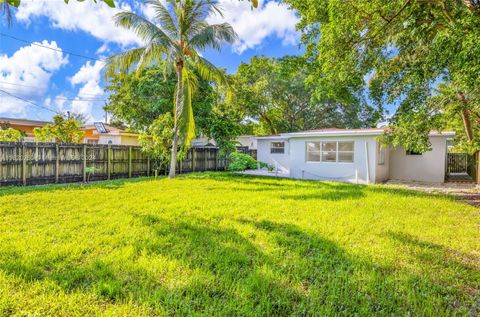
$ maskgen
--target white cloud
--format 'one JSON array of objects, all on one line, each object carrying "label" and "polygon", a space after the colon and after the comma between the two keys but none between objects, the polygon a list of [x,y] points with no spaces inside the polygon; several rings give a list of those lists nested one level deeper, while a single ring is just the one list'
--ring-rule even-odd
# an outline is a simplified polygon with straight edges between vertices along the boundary
[{"label": "white cloud", "polygon": [[95,1],[71,1],[66,6],[63,0],[22,0],[22,4],[19,8],[15,15],[17,20],[26,24],[30,24],[33,19],[39,17],[46,17],[50,20],[52,27],[65,30],[74,31],[83,31],[106,43],[110,42],[114,42],[123,46],[141,44],[141,42],[135,34],[122,28],[115,26],[113,19],[114,15],[121,10],[131,10],[131,6],[124,2],[118,3],[116,8],[111,8],[101,1],[93,2]]},{"label": "white cloud", "polygon": [[[74,76],[69,79],[71,84],[75,86],[78,85],[82,85],[78,92],[76,99],[70,102],[70,110],[75,113],[80,113],[85,115],[88,121],[95,121],[92,112],[94,107],[99,107],[103,106],[102,101],[95,101],[104,97],[104,90],[100,85],[103,66],[104,68],[104,63],[100,61],[93,62],[87,61]],[[61,103],[61,108],[66,110],[65,104]]]},{"label": "white cloud", "polygon": [[[43,96],[47,91],[49,87],[51,76],[64,65],[68,62],[68,58],[60,51],[49,50],[35,45],[22,47],[10,56],[6,55],[0,55],[0,89],[4,90],[16,96],[30,100]],[[24,114],[28,103],[14,97],[8,96],[2,93],[0,99],[0,113],[15,114]],[[60,49],[55,41],[49,42],[45,40],[38,44],[56,49]]]},{"label": "white cloud", "polygon": [[217,15],[208,17],[208,23],[217,23],[226,22],[230,23],[239,36],[239,41],[234,46],[234,51],[240,54],[246,50],[261,46],[264,40],[271,36],[275,36],[282,41],[282,45],[296,44],[299,36],[295,28],[299,20],[294,11],[288,9],[287,5],[274,1],[267,2],[260,0],[258,8],[254,9],[251,8],[251,3],[247,1],[229,0],[218,0],[223,10],[224,17]]}]

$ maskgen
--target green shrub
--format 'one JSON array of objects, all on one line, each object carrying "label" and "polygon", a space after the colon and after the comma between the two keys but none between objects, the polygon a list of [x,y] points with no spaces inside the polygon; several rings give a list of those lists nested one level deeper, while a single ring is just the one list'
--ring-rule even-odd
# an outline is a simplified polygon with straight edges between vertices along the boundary
[{"label": "green shrub", "polygon": [[230,155],[230,163],[228,167],[228,171],[235,172],[244,171],[249,169],[266,168],[271,171],[274,167],[268,164],[263,162],[259,162],[249,155],[237,152],[235,152]]}]

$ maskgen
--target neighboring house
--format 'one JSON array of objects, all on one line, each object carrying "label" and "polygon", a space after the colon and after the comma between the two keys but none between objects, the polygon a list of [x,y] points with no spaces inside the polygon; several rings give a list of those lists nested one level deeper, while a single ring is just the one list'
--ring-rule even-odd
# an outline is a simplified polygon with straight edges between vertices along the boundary
[{"label": "neighboring house", "polygon": [[256,136],[248,135],[237,136],[237,141],[242,145],[240,146],[245,147],[249,149],[250,150],[257,150],[257,138]]},{"label": "neighboring house", "polygon": [[[138,134],[128,132],[123,129],[121,129],[99,122],[95,123],[90,125],[86,125],[80,128],[86,132],[82,143],[97,144],[130,145],[134,146],[138,145]],[[9,127],[23,132],[26,136],[23,141],[30,142],[36,142],[33,130],[38,127],[42,127],[50,123],[46,121],[40,121],[24,119],[4,118],[0,118],[0,124],[8,125]]]},{"label": "neighboring house", "polygon": [[[4,118],[0,117],[0,125],[5,124],[10,128],[15,129],[24,133],[25,134],[24,141],[29,142],[34,142],[35,140],[34,134],[33,130],[44,126],[50,123],[46,121],[40,121],[25,119]],[[1,130],[1,125],[0,128]]]},{"label": "neighboring house", "polygon": [[195,138],[191,140],[190,145],[191,143],[191,147],[207,147],[216,146],[216,144],[214,140],[202,135],[200,136]]},{"label": "neighboring house", "polygon": [[381,128],[372,128],[370,129],[326,129],[259,137],[256,138],[258,142],[257,157],[259,161],[274,165],[278,171],[285,176],[298,179],[329,180],[362,183],[376,183],[383,182],[389,179],[431,182],[444,182],[446,169],[447,140],[453,138],[454,132],[431,132],[430,139],[432,150],[425,153],[414,153],[408,152],[401,148],[382,147],[377,139],[386,131]]},{"label": "neighboring house", "polygon": [[81,128],[85,133],[83,143],[94,144],[102,144],[123,145],[138,146],[138,134],[125,131],[125,130],[108,125],[100,122],[95,123],[90,125],[86,125]]}]

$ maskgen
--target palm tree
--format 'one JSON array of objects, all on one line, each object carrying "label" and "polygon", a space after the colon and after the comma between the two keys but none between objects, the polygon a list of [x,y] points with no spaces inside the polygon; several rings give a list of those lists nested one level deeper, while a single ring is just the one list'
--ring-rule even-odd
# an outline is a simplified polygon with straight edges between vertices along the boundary
[{"label": "palm tree", "polygon": [[222,43],[232,43],[237,39],[237,35],[228,23],[216,24],[208,24],[205,19],[211,14],[223,14],[215,0],[168,0],[166,5],[162,4],[161,0],[144,0],[145,4],[150,5],[153,10],[156,24],[134,13],[126,11],[116,14],[114,18],[117,25],[133,31],[143,40],[145,46],[129,50],[110,57],[107,63],[107,76],[118,72],[125,73],[135,69],[139,71],[145,67],[157,63],[165,66],[165,71],[175,71],[177,76],[177,84],[174,99],[174,129],[170,167],[169,178],[175,177],[175,170],[177,158],[177,152],[179,144],[189,145],[191,139],[195,136],[191,97],[198,83],[197,74],[206,80],[218,82],[222,84],[227,84],[226,74],[200,55],[199,51],[209,48],[220,50]]}]

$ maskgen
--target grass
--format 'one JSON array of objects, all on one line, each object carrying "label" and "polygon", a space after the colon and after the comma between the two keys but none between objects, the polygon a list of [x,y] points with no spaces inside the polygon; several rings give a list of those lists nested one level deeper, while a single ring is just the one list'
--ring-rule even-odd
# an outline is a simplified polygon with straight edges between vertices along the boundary
[{"label": "grass", "polygon": [[84,185],[61,185],[32,188],[0,188],[0,315],[73,316],[99,315],[203,315],[207,316],[300,315],[410,315],[419,316],[466,315],[477,316],[480,312],[480,211],[446,196],[429,195],[383,186],[364,186],[322,182],[298,181],[207,173],[184,176],[174,179],[115,181]]}]

